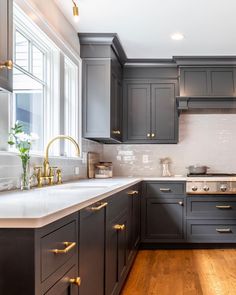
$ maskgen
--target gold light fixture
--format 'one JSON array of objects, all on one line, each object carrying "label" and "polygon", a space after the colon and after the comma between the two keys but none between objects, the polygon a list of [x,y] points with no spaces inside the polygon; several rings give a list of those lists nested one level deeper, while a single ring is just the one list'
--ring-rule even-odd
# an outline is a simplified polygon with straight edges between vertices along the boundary
[{"label": "gold light fixture", "polygon": [[74,0],[72,0],[73,4],[73,11],[74,21],[77,22],[78,22],[79,18],[79,9],[77,5]]}]

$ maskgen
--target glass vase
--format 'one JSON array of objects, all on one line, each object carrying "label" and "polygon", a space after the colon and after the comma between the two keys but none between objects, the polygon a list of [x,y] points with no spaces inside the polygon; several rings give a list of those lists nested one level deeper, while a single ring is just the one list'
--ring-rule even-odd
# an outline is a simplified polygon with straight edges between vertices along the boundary
[{"label": "glass vase", "polygon": [[20,184],[21,186],[21,190],[29,190],[30,188],[30,164],[29,160],[25,162],[22,161],[22,169],[21,180]]}]

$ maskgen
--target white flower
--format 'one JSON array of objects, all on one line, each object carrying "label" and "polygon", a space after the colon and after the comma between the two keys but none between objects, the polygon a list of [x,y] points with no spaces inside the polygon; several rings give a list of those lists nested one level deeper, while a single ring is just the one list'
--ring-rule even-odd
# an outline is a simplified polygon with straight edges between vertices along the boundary
[{"label": "white flower", "polygon": [[23,132],[19,133],[17,133],[16,136],[18,140],[23,142],[28,141],[30,140],[30,136],[27,134]]}]

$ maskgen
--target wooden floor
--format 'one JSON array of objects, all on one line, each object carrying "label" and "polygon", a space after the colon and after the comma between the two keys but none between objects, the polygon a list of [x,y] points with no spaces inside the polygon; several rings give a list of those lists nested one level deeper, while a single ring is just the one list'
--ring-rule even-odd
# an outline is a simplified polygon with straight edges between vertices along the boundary
[{"label": "wooden floor", "polygon": [[139,252],[136,259],[130,274],[123,289],[122,295],[210,295],[236,295],[236,250],[226,249],[222,250],[143,250]]}]

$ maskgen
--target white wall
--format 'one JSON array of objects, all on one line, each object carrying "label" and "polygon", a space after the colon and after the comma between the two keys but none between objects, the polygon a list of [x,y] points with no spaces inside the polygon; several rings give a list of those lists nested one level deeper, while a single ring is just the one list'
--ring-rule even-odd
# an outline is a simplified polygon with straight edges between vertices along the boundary
[{"label": "white wall", "polygon": [[191,164],[201,164],[208,165],[212,171],[219,172],[236,172],[236,114],[182,114],[180,117],[180,129],[179,144],[175,145],[104,145],[104,151],[105,160],[114,162],[114,175],[139,176],[150,176],[161,175],[160,163],[160,158],[169,156],[172,160],[172,172],[175,174],[186,174],[187,170],[184,168]]}]

